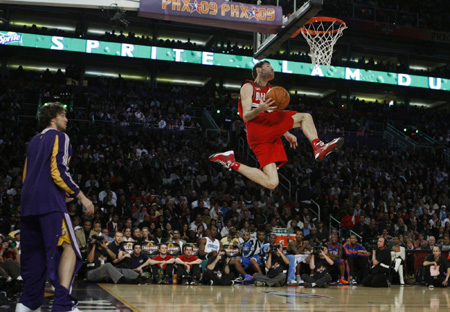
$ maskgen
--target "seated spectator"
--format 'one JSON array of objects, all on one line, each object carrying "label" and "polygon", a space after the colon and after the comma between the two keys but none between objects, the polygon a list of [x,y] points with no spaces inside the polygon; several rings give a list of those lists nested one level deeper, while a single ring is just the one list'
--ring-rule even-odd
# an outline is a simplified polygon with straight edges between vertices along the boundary
[{"label": "seated spectator", "polygon": [[315,287],[324,288],[328,287],[328,283],[331,279],[331,275],[329,273],[329,267],[333,265],[333,261],[329,256],[327,247],[322,247],[319,254],[312,253],[309,265],[311,270],[314,273],[311,275],[307,274],[303,274],[302,277],[305,282],[304,285],[305,288],[311,288]]},{"label": "seated spectator", "polygon": [[339,242],[337,234],[334,233],[330,235],[330,240],[327,244],[327,247],[330,259],[334,262],[333,263],[332,267],[338,270],[340,275],[339,282],[341,284],[345,285],[349,284],[349,281],[345,279],[345,262],[343,258],[343,250],[342,246]]},{"label": "seated spectator", "polygon": [[[116,267],[124,267],[124,268],[128,267],[128,264],[124,262],[121,261],[124,260],[128,254],[125,250],[123,244],[123,235],[121,231],[116,231],[112,242],[111,243],[107,245],[107,248],[113,252],[116,257],[112,262]],[[123,265],[120,264],[125,264]]]},{"label": "seated spectator", "polygon": [[168,284],[173,275],[173,265],[175,262],[175,258],[167,253],[167,248],[168,248],[166,243],[161,243],[159,247],[159,254],[153,258],[149,259],[148,260],[145,266],[151,265],[152,275],[152,280],[157,284]]},{"label": "seated spectator", "polygon": [[196,219],[190,224],[189,229],[195,231],[196,233],[198,228],[201,224],[202,225],[204,230],[208,229],[207,228],[207,225],[203,222],[202,221],[202,216],[201,214],[197,214],[196,217]]},{"label": "seated spectator", "polygon": [[[244,242],[241,248],[241,253],[242,257],[239,257],[243,267],[245,271],[251,264],[251,268],[257,272],[255,273],[262,273],[261,268],[262,263],[263,247],[265,244],[264,236],[265,238],[264,231],[259,231],[257,235],[257,240],[253,241],[249,239],[245,241],[248,235],[249,237],[249,232],[244,233],[245,237],[244,238]],[[273,242],[275,243],[275,239]]]},{"label": "seated spectator", "polygon": [[406,257],[405,248],[406,247],[400,246],[400,241],[398,237],[394,237],[393,242],[393,244],[391,252],[391,260],[392,266],[395,272],[398,273],[399,277],[400,285],[404,285],[405,284],[404,279],[404,269],[403,265],[405,261]]},{"label": "seated spectator", "polygon": [[105,237],[105,240],[108,242],[106,243],[111,243],[113,240],[113,238],[109,236],[109,232],[107,228],[103,228],[100,235],[101,236]]},{"label": "seated spectator", "polygon": [[349,208],[346,215],[342,217],[340,221],[341,223],[341,231],[343,231],[344,238],[347,235],[345,234],[350,232],[349,231],[353,229],[357,223],[358,224],[360,222],[360,218],[358,215],[354,215],[354,213],[353,209]]},{"label": "seated spectator", "polygon": [[[262,274],[261,267],[260,269],[261,262],[258,263],[258,257],[253,259],[257,250],[257,246],[255,242],[250,239],[250,231],[245,231],[243,237],[243,243],[240,247],[240,252],[241,256],[236,257],[232,262],[235,266],[237,271],[243,275],[243,279],[244,283],[249,283],[253,282],[253,277],[249,273],[253,271]],[[264,233],[262,233],[262,239],[264,239]]]},{"label": "seated spectator", "polygon": [[207,259],[212,255],[216,255],[219,250],[223,249],[223,245],[216,237],[218,232],[217,227],[213,226],[210,230],[208,236],[200,239],[199,242],[199,257],[202,259]]},{"label": "seated spectator", "polygon": [[181,278],[181,285],[197,285],[200,280],[201,270],[200,266],[203,261],[197,257],[193,253],[193,246],[188,244],[184,248],[184,254],[175,259],[175,263],[177,264],[177,276]]},{"label": "seated spectator", "polygon": [[283,246],[276,246],[279,248],[273,247],[268,250],[268,257],[266,262],[267,276],[260,273],[254,273],[255,286],[259,286],[280,287],[284,285],[286,281],[286,275],[283,271],[289,266],[289,261],[287,257],[283,253]]},{"label": "seated spectator", "polygon": [[429,236],[428,241],[428,245],[427,243],[426,249],[431,250],[436,246],[436,240],[435,236]]},{"label": "seated spectator", "polygon": [[[129,268],[141,274],[143,273],[143,269],[146,267],[146,263],[148,259],[148,256],[143,253],[142,252],[142,244],[139,242],[135,242],[133,245],[133,252],[129,257],[130,259],[129,264]],[[144,279],[143,275],[140,275],[140,282],[146,282],[149,280],[146,278]]]},{"label": "seated spectator", "polygon": [[293,255],[301,255],[300,257],[296,257],[296,280],[299,285],[303,283],[301,279],[301,263],[309,263],[309,252],[312,251],[312,248],[308,241],[304,240],[303,230],[298,230],[296,233],[296,239],[291,241],[290,242],[287,248],[288,252]]},{"label": "seated spectator", "polygon": [[107,222],[106,226],[107,226],[109,232],[112,233],[116,232],[117,231],[121,231],[123,230],[123,226],[119,221],[119,216],[118,214],[114,214],[111,220]]},{"label": "seated spectator", "polygon": [[441,250],[446,252],[450,251],[450,237],[449,235],[445,235],[443,240]]},{"label": "seated spectator", "polygon": [[178,244],[178,245],[180,248],[180,250],[183,250],[183,248],[186,243],[186,241],[182,240],[180,237],[180,231],[178,230],[174,230],[172,233],[172,238],[167,241],[167,243],[173,243]]},{"label": "seated spectator", "polygon": [[329,235],[329,231],[325,228],[324,223],[321,221],[320,220],[317,224],[317,235],[319,239],[322,243],[325,243],[328,239]]},{"label": "seated spectator", "polygon": [[203,273],[202,283],[206,285],[233,285],[235,276],[231,273],[229,264],[230,260],[226,255],[225,250],[221,249],[216,255],[212,255],[208,260],[204,274]]},{"label": "seated spectator", "polygon": [[372,267],[369,275],[365,277],[362,281],[363,286],[370,287],[387,287],[390,285],[389,280],[389,272],[391,260],[391,256],[389,251],[386,246],[387,242],[386,238],[380,237],[377,243],[377,248],[372,251]]},{"label": "seated spectator", "polygon": [[310,242],[309,243],[312,245],[322,245],[322,242],[318,234],[317,228],[315,227],[314,227],[310,230],[310,234],[306,236],[305,235],[305,240]]},{"label": "seated spectator", "polygon": [[441,255],[441,251],[439,246],[435,246],[432,251],[432,254],[428,255],[424,260],[423,267],[424,265],[424,279],[428,287],[432,288],[437,287],[447,287],[450,276],[450,267],[448,261]]},{"label": "seated spectator", "polygon": [[88,272],[87,273],[87,280],[93,282],[112,282],[116,284],[119,283],[135,284],[139,283],[139,274],[136,272],[128,268],[117,268],[113,266],[111,262],[116,258],[115,254],[106,246],[106,242],[103,237],[92,238],[90,242],[91,245],[89,253],[87,257],[88,264],[87,265]]},{"label": "seated spectator", "polygon": [[136,241],[141,241],[142,239],[141,230],[137,227],[136,227],[132,229],[132,236],[131,236],[133,241],[138,242]]},{"label": "seated spectator", "polygon": [[134,242],[133,238],[132,237],[132,229],[129,227],[125,227],[123,231],[123,241],[126,242]]},{"label": "seated spectator", "polygon": [[415,249],[427,250],[429,249],[428,242],[425,238],[425,234],[423,233],[419,233],[418,238],[415,242]]},{"label": "seated spectator", "polygon": [[350,242],[345,243],[343,247],[348,270],[349,282],[350,284],[355,285],[363,280],[368,274],[368,258],[369,254],[363,246],[359,244],[356,235],[350,235]]}]

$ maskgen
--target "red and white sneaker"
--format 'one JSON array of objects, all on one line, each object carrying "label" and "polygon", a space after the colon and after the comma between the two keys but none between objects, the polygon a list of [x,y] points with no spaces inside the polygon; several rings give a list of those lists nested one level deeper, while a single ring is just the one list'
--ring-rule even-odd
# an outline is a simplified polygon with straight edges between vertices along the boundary
[{"label": "red and white sneaker", "polygon": [[339,150],[342,146],[344,142],[344,138],[338,137],[340,138],[336,138],[329,142],[329,143],[325,144],[321,141],[314,149],[314,156],[316,161],[318,162],[323,161],[326,156],[335,151]]},{"label": "red and white sneaker", "polygon": [[209,160],[215,162],[219,163],[227,169],[232,170],[232,166],[235,164],[235,160],[234,151],[231,150],[226,152],[213,154],[214,155],[209,156]]}]

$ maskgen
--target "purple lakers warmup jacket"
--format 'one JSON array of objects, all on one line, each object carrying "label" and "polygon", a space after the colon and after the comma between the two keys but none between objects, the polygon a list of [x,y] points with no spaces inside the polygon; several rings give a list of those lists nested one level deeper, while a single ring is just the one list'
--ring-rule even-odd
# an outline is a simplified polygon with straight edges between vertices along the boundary
[{"label": "purple lakers warmup jacket", "polygon": [[55,129],[47,128],[32,138],[27,149],[27,154],[23,174],[23,185],[21,197],[21,216],[40,215],[56,211],[67,212],[65,197],[65,193],[68,193],[71,197],[75,197],[80,191],[79,187],[72,179],[68,171],[71,154],[71,147],[68,135]]}]

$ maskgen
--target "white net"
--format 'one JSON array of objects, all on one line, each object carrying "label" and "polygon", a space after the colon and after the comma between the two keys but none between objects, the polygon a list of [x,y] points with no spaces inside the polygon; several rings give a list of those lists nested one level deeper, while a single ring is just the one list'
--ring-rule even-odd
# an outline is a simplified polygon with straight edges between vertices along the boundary
[{"label": "white net", "polygon": [[303,36],[307,41],[310,47],[310,53],[312,64],[316,66],[321,65],[326,65],[329,67],[331,63],[333,48],[338,39],[343,35],[343,31],[347,28],[344,22],[337,19],[329,18],[313,18],[301,28],[301,32]]}]

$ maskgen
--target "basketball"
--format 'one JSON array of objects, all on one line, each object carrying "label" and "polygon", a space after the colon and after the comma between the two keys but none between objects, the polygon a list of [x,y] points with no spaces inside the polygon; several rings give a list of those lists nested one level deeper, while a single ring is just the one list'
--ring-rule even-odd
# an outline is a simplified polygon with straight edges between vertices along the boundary
[{"label": "basketball", "polygon": [[270,98],[274,100],[276,106],[278,107],[277,110],[284,110],[288,105],[290,101],[290,96],[288,92],[285,88],[278,86],[276,86],[269,90],[269,91],[266,95],[266,100]]}]

